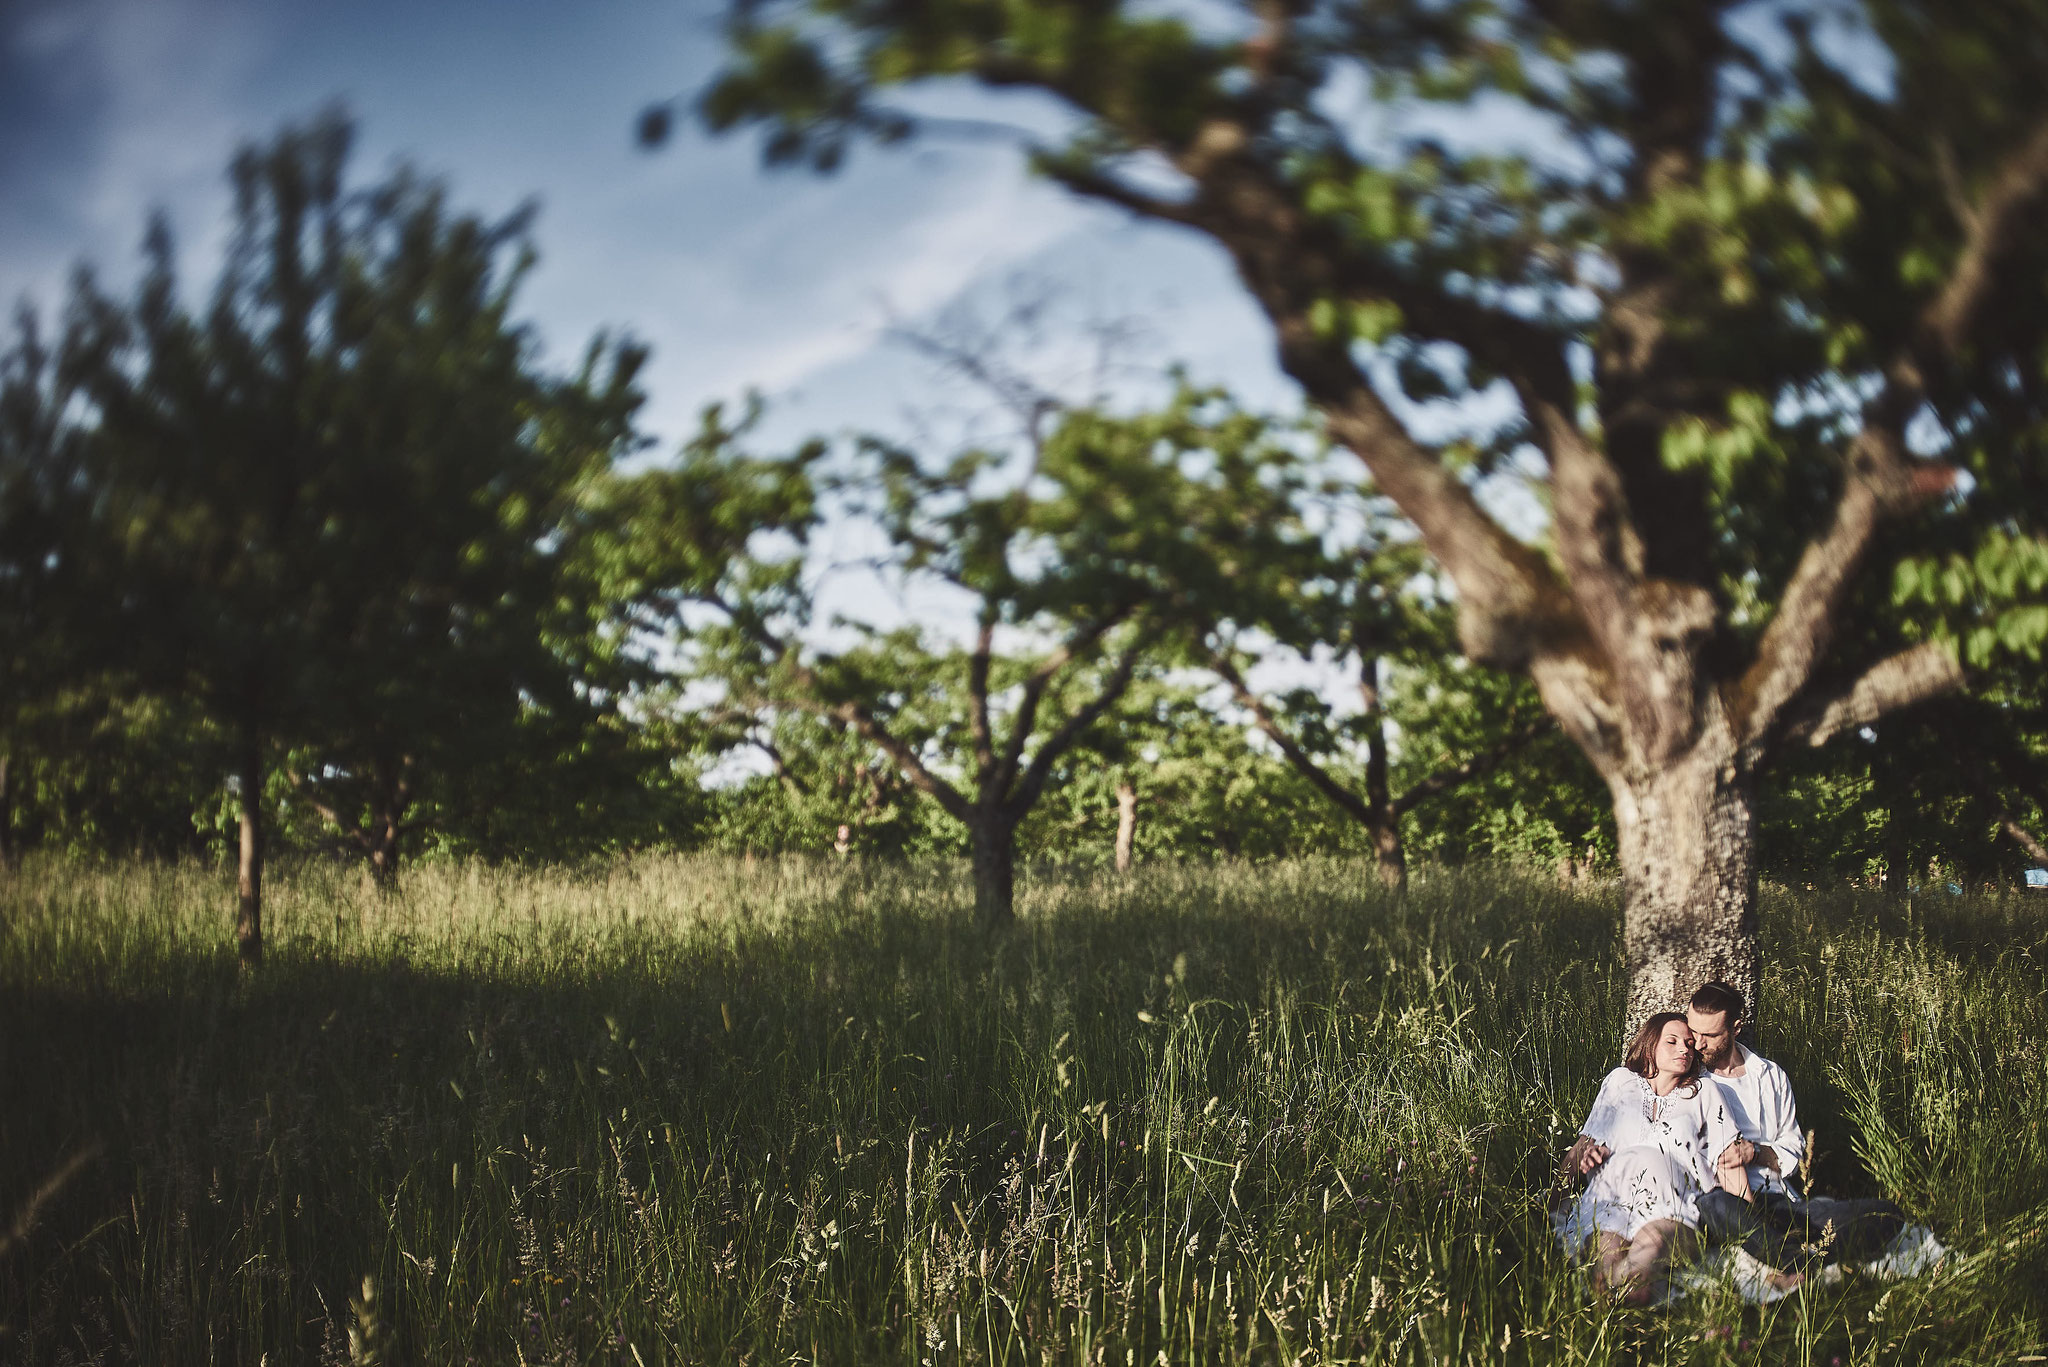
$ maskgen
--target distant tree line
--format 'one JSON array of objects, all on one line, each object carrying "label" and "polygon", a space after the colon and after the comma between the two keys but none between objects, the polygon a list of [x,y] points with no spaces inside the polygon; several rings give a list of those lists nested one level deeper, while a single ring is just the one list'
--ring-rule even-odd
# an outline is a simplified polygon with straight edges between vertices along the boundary
[{"label": "distant tree line", "polygon": [[[1154,410],[1062,403],[998,382],[1021,415],[1017,442],[939,453],[874,438],[758,453],[751,419],[713,410],[673,460],[644,455],[640,348],[600,335],[571,372],[551,372],[514,306],[533,253],[526,213],[494,222],[451,209],[440,186],[404,170],[369,187],[348,181],[349,124],[332,114],[235,157],[232,234],[204,297],[182,288],[167,226],[151,225],[139,285],[118,299],[83,269],[53,329],[24,306],[0,364],[0,861],[26,848],[234,860],[241,954],[261,957],[264,861],[284,849],[357,857],[386,886],[423,854],[552,861],[648,847],[968,858],[983,921],[1010,917],[1017,862],[1361,854],[1396,886],[1413,863],[1512,857],[1575,873],[1613,869],[1618,853],[1610,789],[1527,681],[1459,658],[1456,599],[1409,524],[1342,445],[1186,384]],[[1757,804],[1757,861],[1769,876],[2005,879],[2041,859],[2048,732],[2033,671],[1986,656],[1980,687],[1826,749],[1802,748],[1765,778]],[[944,609],[838,620],[820,591],[837,573]],[[876,549],[854,567],[824,563],[824,529],[859,524]],[[1860,630],[1896,635],[1908,607],[1866,603]],[[1922,598],[1964,595],[1935,570]]]}]

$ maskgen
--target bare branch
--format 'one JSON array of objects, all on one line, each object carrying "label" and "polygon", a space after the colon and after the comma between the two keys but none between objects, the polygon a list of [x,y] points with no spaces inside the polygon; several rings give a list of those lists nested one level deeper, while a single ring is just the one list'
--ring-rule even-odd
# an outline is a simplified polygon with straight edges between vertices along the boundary
[{"label": "bare branch", "polygon": [[1150,628],[1140,633],[1122,653],[1115,667],[1095,698],[1068,718],[1037,750],[1007,804],[1013,814],[1020,817],[1031,809],[1049,778],[1053,763],[1063,754],[1127,691],[1140,658],[1152,645],[1157,635],[1157,628]]},{"label": "bare branch", "polygon": [[1397,816],[1408,812],[1418,805],[1469,780],[1490,772],[1534,739],[1552,728],[1555,723],[1548,715],[1533,720],[1490,747],[1460,764],[1439,770],[1423,779],[1393,800],[1392,807]]},{"label": "bare branch", "polygon": [[1876,663],[1845,690],[1831,698],[1821,699],[1789,726],[1786,739],[1817,748],[1844,730],[1866,725],[1891,712],[1940,695],[1960,690],[1966,679],[1952,644],[1930,641],[1910,648]]}]

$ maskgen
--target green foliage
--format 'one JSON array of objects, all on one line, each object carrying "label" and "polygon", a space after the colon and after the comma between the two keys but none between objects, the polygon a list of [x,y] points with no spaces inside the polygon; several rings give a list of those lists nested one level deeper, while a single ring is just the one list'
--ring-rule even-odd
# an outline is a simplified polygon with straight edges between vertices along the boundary
[{"label": "green foliage", "polygon": [[[948,0],[909,7],[856,0],[784,0],[732,7],[732,59],[699,104],[712,130],[764,129],[771,158],[838,167],[855,138],[924,131],[894,97],[934,81],[1047,94],[1067,113],[1065,142],[1029,146],[1031,164],[1079,194],[1209,235],[1229,252],[1275,325],[1290,372],[1339,414],[1345,441],[1399,473],[1397,493],[1474,603],[1500,586],[1457,497],[1437,488],[1431,458],[1469,485],[1537,446],[1553,456],[1534,494],[1580,500],[1585,551],[1635,587],[1667,581],[1703,588],[1714,620],[1692,675],[1744,706],[1757,646],[1800,567],[1848,571],[1823,608],[1804,687],[1820,698],[1916,642],[1954,642],[1984,697],[2025,682],[2048,639],[2048,247],[2039,233],[2048,11],[2036,0],[1965,6],[1879,0],[1843,13],[1869,50],[1845,59],[1798,7],[1440,4],[1419,0],[1198,7],[1062,0]],[[1873,544],[1820,544],[1843,508],[1844,457],[1860,433],[1910,448]],[[1563,488],[1542,408],[1562,415],[1610,463],[1618,492]],[[1777,794],[1822,826],[1839,825],[1854,779],[1825,777],[1804,761]],[[1512,665],[1544,652],[1550,627],[1513,609],[1481,653]],[[1458,430],[1410,458],[1383,428],[1406,421],[1402,397]],[[1574,586],[1576,567],[1541,585],[1602,619],[1626,609]],[[1548,800],[1518,789],[1486,807],[1533,831]],[[1958,739],[1979,769],[1996,761],[1992,728]],[[1537,843],[1576,845],[1594,824],[1570,817]],[[1502,422],[1457,406],[1480,396],[1517,402]],[[1982,815],[1948,811],[1958,845],[1971,845]],[[2003,795],[2024,806],[2033,772]],[[1641,549],[1617,552],[1623,521]]]},{"label": "green foliage", "polygon": [[[1450,866],[1476,860],[1503,860],[1547,870],[1579,866],[1610,871],[1615,867],[1615,839],[1610,794],[1579,751],[1553,729],[1546,729],[1495,767],[1413,808],[1403,831],[1414,858]],[[1403,740],[1395,767],[1395,787],[1402,790],[1477,753],[1540,715],[1540,706],[1528,682],[1440,656],[1419,659],[1393,676],[1389,710]]]},{"label": "green foliage", "polygon": [[2048,1329],[2048,1097],[2037,907],[1949,898],[1910,913],[1851,895],[1767,897],[1760,1043],[1795,1079],[1817,1190],[1894,1195],[1955,1251],[1941,1272],[1897,1285],[1852,1278],[1761,1309],[1718,1289],[1648,1313],[1597,1302],[1554,1248],[1542,1205],[1552,1166],[1618,1051],[1623,995],[1614,898],[1501,876],[1426,877],[1403,899],[1379,891],[1369,862],[1308,860],[1252,868],[1154,865],[1114,884],[1091,873],[1026,877],[1020,924],[999,942],[965,928],[958,867],[862,861],[638,858],[552,871],[416,865],[391,898],[334,864],[287,867],[274,879],[272,952],[260,978],[240,978],[217,932],[219,878],[188,866],[84,868],[41,860],[0,885],[0,1037],[32,1046],[0,1050],[0,1209],[9,1216],[81,1150],[88,1161],[43,1201],[24,1242],[0,1245],[0,1354],[24,1367],[98,1356],[165,1364],[346,1359],[351,1340],[394,1361],[1037,1361],[1441,1363],[1953,1362],[2035,1353]]},{"label": "green foliage", "polygon": [[[60,348],[46,353],[27,320],[6,365],[0,506],[16,524],[24,571],[0,571],[0,608],[48,677],[0,690],[12,730],[24,727],[39,687],[47,716],[60,687],[72,742],[61,752],[31,734],[13,744],[36,764],[35,816],[54,838],[160,848],[206,839],[223,769],[271,790],[263,771],[281,762],[294,814],[364,852],[420,848],[437,826],[463,847],[503,849],[508,790],[555,783],[565,799],[609,764],[612,795],[650,797],[648,764],[606,715],[627,682],[586,578],[566,572],[580,538],[585,486],[632,446],[639,349],[598,340],[576,376],[544,375],[512,306],[531,257],[524,212],[496,224],[448,210],[441,189],[403,170],[366,189],[347,184],[350,126],[334,114],[236,156],[234,222],[222,268],[203,312],[180,300],[167,228],[151,228],[146,274],[132,303],[110,301],[81,275]],[[603,835],[571,816],[521,848],[559,852],[572,829],[601,847],[648,829],[629,820]],[[109,790],[124,783],[163,794],[147,837],[126,835],[135,804]]]}]

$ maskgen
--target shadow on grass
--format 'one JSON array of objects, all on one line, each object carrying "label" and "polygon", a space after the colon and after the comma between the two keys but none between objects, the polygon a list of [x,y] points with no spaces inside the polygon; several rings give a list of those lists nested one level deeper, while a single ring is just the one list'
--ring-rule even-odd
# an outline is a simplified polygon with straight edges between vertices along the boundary
[{"label": "shadow on grass", "polygon": [[[1490,1341],[1576,1320],[1570,1279],[1543,1257],[1539,1199],[1552,1161],[1616,1053],[1620,988],[1613,900],[1499,876],[1431,878],[1402,900],[1378,893],[1365,870],[1336,865],[1047,880],[1027,892],[1024,922],[994,937],[966,925],[957,881],[946,870],[826,869],[753,898],[730,869],[688,896],[584,880],[558,916],[520,891],[424,883],[397,909],[319,900],[253,977],[211,940],[215,906],[105,900],[67,919],[18,899],[0,953],[0,1210],[11,1210],[73,1153],[103,1145],[0,1266],[0,1358],[259,1361],[344,1356],[350,1329],[420,1360],[503,1360],[511,1344],[603,1361],[630,1342],[701,1354],[784,1351],[807,1325],[855,1359],[905,1350],[944,1284],[956,1299],[993,1256],[1021,1260],[1007,1313],[1044,1334],[1101,1334],[1163,1352],[1162,1329],[1111,1328],[1108,1297],[1159,1294],[1163,1238],[1177,1239],[1175,1298],[1235,1267],[1291,1278],[1320,1257],[1389,1288],[1422,1264],[1459,1292]],[[1765,1042],[1793,1072],[1828,1190],[1857,1189],[1837,1020],[1886,1019],[1889,968],[1948,952],[1851,904],[1818,900],[1773,909]],[[1032,1264],[1018,1192],[1049,1181],[1072,1220],[1092,1220],[1107,1265]],[[2028,1149],[1968,1174],[1988,1187],[1967,1215],[1979,1226],[2041,1203],[2048,1162]],[[1970,1020],[2011,962],[1950,959],[1921,985]],[[2006,1096],[1972,1124],[2016,1113],[2032,1093]]]}]

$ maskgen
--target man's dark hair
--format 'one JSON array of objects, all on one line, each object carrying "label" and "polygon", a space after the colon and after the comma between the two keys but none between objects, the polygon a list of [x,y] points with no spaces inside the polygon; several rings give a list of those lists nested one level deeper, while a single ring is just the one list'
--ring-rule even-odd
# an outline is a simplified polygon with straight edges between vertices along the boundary
[{"label": "man's dark hair", "polygon": [[1730,1023],[1746,1017],[1744,998],[1740,992],[1729,984],[1718,981],[1709,981],[1701,986],[1691,997],[1689,1007],[1704,1014],[1725,1013]]}]

